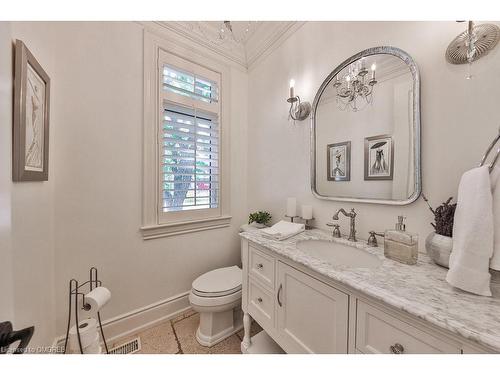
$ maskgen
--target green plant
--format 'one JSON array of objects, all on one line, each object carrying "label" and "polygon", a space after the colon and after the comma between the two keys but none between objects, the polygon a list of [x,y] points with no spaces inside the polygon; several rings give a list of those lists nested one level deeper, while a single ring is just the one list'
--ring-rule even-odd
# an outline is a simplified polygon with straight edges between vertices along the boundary
[{"label": "green plant", "polygon": [[270,213],[265,211],[259,211],[250,214],[248,224],[250,224],[253,222],[266,225],[270,221],[272,217]]},{"label": "green plant", "polygon": [[435,223],[430,223],[434,228],[436,233],[445,236],[452,237],[453,231],[454,220],[454,216],[457,204],[449,204],[454,197],[450,197],[447,201],[443,203],[435,209],[431,207],[427,198],[422,194],[423,199],[427,204],[429,208],[434,215]]}]

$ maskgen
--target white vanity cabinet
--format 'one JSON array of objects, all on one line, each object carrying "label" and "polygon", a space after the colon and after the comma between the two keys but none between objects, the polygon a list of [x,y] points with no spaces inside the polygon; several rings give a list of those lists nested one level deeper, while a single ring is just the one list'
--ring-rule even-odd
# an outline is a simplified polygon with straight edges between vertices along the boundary
[{"label": "white vanity cabinet", "polygon": [[278,272],[277,282],[278,286],[277,299],[277,328],[282,348],[289,353],[347,353],[348,321],[348,295],[284,263],[279,261],[277,266]]},{"label": "white vanity cabinet", "polygon": [[[363,296],[344,285],[327,279],[302,265],[294,262],[243,238],[242,246],[243,281],[242,286],[242,307],[244,314],[245,335],[242,344],[242,352],[247,353],[278,352],[282,350],[287,353],[361,353],[414,354],[448,353],[452,354],[489,352],[488,348],[483,348],[468,341],[382,303]],[[250,336],[250,324],[253,317],[265,331],[252,338]],[[256,348],[259,344],[264,348]]]},{"label": "white vanity cabinet", "polygon": [[349,299],[348,295],[275,258],[264,250],[246,242],[243,257],[244,280],[243,285],[243,310],[259,323],[266,332],[288,353],[347,353],[348,323],[348,307]]}]

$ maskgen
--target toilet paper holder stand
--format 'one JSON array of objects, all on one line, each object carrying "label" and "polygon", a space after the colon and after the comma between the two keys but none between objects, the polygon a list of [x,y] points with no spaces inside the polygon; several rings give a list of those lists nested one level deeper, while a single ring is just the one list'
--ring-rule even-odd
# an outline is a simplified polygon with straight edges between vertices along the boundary
[{"label": "toilet paper holder stand", "polygon": [[[69,282],[69,304],[68,321],[66,334],[64,348],[64,353],[66,353],[68,343],[70,326],[71,326],[72,306],[74,303],[74,315],[80,353],[83,354],[83,350],[81,342],[79,322],[78,307],[79,296],[81,296],[82,302],[82,309],[86,311],[90,310],[90,304],[85,302],[85,293],[82,292],[83,288],[88,288],[89,292],[103,284],[98,278],[98,271],[96,267],[91,267],[89,271],[89,280],[81,284],[75,279],[71,279]],[[97,314],[100,331],[105,347],[106,353],[109,354],[108,348],[104,334],[99,310]]]}]

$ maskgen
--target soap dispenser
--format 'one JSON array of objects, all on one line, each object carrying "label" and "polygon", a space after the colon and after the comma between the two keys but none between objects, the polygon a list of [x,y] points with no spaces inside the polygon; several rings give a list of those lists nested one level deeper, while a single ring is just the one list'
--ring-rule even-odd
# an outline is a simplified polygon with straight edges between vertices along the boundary
[{"label": "soap dispenser", "polygon": [[386,230],[384,238],[384,255],[388,258],[403,263],[411,265],[416,264],[418,257],[418,236],[417,234],[406,232],[405,217],[401,216],[398,216],[398,221],[395,226],[395,230]]}]

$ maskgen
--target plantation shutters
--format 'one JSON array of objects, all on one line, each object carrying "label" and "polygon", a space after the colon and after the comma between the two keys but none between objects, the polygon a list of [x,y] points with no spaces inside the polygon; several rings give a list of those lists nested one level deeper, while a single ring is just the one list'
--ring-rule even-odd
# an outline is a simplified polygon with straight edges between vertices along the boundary
[{"label": "plantation shutters", "polygon": [[220,215],[220,120],[220,108],[219,97],[220,75],[201,66],[173,55],[169,55],[164,60],[160,55],[159,70],[161,79],[160,88],[160,109],[158,138],[160,154],[160,189],[159,210],[161,215],[169,215],[174,218],[182,219],[190,210],[190,219],[195,212],[203,217],[207,217]]}]

